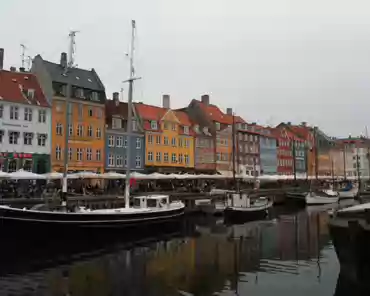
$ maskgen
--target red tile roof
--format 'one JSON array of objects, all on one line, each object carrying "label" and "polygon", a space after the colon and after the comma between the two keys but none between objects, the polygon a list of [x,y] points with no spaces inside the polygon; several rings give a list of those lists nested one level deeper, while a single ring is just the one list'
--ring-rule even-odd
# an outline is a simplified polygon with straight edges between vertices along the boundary
[{"label": "red tile roof", "polygon": [[182,125],[191,127],[193,124],[190,119],[187,113],[182,111],[173,111],[178,119]]},{"label": "red tile roof", "polygon": [[[30,105],[29,104],[45,107],[49,107],[47,100],[41,88],[35,75],[27,72],[14,72],[2,70],[0,72],[0,101],[2,100],[17,103]],[[34,99],[28,99],[22,92],[21,87],[25,92],[29,89],[34,89]]]},{"label": "red tile roof", "polygon": [[[231,115],[226,114],[220,110],[217,106],[211,104],[207,105],[199,101],[197,101],[197,102],[205,114],[213,121],[220,122],[218,123],[225,124],[229,124],[227,125],[233,124],[233,116]],[[235,116],[234,119],[235,123],[247,123],[239,116]]]}]

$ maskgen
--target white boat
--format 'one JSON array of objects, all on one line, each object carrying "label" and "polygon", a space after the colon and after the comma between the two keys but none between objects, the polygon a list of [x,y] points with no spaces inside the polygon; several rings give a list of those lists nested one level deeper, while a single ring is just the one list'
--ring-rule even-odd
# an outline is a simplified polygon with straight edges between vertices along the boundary
[{"label": "white boat", "polygon": [[358,188],[353,188],[349,190],[342,190],[338,191],[340,199],[341,198],[355,198],[358,194],[359,191]]},{"label": "white boat", "polygon": [[327,204],[336,203],[339,201],[339,197],[338,195],[334,196],[332,196],[322,193],[309,192],[305,197],[306,205],[318,205]]}]

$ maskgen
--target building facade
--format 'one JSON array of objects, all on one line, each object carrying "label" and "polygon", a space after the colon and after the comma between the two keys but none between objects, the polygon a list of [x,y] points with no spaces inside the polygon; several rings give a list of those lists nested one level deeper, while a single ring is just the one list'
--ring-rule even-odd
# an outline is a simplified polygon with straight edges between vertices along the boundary
[{"label": "building facade", "polygon": [[36,76],[23,70],[18,73],[13,67],[10,72],[0,69],[0,170],[9,172],[13,172],[20,169],[42,174],[50,171],[50,164],[51,138],[50,134],[51,114],[50,107],[45,97],[37,80]]},{"label": "building facade", "polygon": [[[105,104],[106,116],[106,131],[105,135],[106,139],[105,154],[105,171],[113,171],[122,172],[126,171],[128,163],[130,166],[130,170],[135,171],[143,171],[145,166],[145,138],[141,128],[137,123],[136,113],[133,108],[132,121],[132,131],[130,141],[130,148],[128,145],[127,121],[128,115],[128,104],[124,102],[119,102],[119,93],[116,91],[113,95],[113,100],[107,100]],[[127,150],[130,149],[130,161],[127,157]]]},{"label": "building facade", "polygon": [[261,175],[276,175],[278,172],[278,168],[277,149],[276,139],[273,135],[270,129],[266,128],[261,130],[260,139],[260,155]]},{"label": "building facade", "polygon": [[[52,170],[57,171],[64,171],[64,163],[65,137],[68,136],[68,171],[84,171],[103,172],[105,163],[105,102],[106,98],[104,86],[94,69],[90,70],[86,70],[74,67],[67,67],[67,55],[62,52],[59,64],[46,61],[39,55],[34,58],[32,67],[32,71],[38,78],[44,92],[51,103],[52,109],[52,121],[51,125],[52,137],[51,158]],[[70,88],[69,97],[67,88],[69,84]],[[67,123],[66,114],[68,114],[68,125]]]},{"label": "building facade", "polygon": [[135,108],[140,124],[145,132],[145,164],[147,172],[176,172],[193,171],[195,158],[194,155],[194,133],[188,116],[185,112],[172,110],[170,108],[170,100],[169,96],[164,96],[163,101],[163,107],[159,107],[138,103],[135,104]]},{"label": "building facade", "polygon": [[293,164],[293,156],[290,132],[283,126],[275,128],[275,134],[277,141],[277,160],[278,162],[277,171],[279,175],[293,175],[294,171]]}]

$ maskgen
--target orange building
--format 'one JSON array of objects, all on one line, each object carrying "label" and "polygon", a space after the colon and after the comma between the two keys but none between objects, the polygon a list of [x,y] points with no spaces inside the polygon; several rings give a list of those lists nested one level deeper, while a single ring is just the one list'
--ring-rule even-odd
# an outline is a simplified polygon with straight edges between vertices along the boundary
[{"label": "orange building", "polygon": [[[52,136],[51,159],[51,166],[53,171],[64,171],[65,136],[68,132],[68,171],[86,171],[103,172],[105,156],[104,154],[105,140],[105,88],[94,69],[90,70],[86,70],[72,67],[67,69],[67,55],[62,52],[61,59],[59,64],[49,62],[42,59],[40,55],[36,56],[33,62],[32,70],[37,76],[45,94],[52,106],[52,113],[51,132]],[[67,84],[71,85],[70,97],[67,100]],[[67,125],[66,118],[67,111],[69,118]]]},{"label": "orange building", "polygon": [[169,108],[169,96],[164,95],[164,107],[160,107],[152,106],[140,103],[135,104],[135,109],[145,132],[145,162],[146,168],[158,171],[172,171],[177,172],[194,170],[194,133],[192,129],[192,125],[186,113],[181,111],[174,111]]}]

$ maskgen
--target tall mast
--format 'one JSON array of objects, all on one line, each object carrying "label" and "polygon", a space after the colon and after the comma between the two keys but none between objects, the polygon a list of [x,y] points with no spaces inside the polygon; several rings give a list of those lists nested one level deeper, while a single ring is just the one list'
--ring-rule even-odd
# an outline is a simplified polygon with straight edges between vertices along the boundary
[{"label": "tall mast", "polygon": [[[67,188],[68,190],[67,181],[68,166],[69,148],[69,128],[71,117],[69,105],[70,104],[71,90],[72,86],[71,84],[71,80],[67,77],[66,95],[65,100],[66,100],[65,109],[65,125],[64,129],[65,137],[63,161],[64,161],[63,180],[62,193],[62,200],[67,204]],[[68,62],[64,70],[64,75],[68,76],[68,71],[73,67],[74,59],[73,55],[74,55],[75,36],[78,31],[70,31],[69,35],[69,39]]]},{"label": "tall mast", "polygon": [[125,207],[129,209],[130,203],[130,171],[131,161],[132,129],[132,112],[133,90],[133,81],[141,78],[135,78],[134,59],[135,45],[135,41],[136,25],[135,20],[132,20],[132,32],[131,36],[130,57],[130,66],[129,79],[125,82],[129,82],[128,101],[127,127],[127,146],[126,153],[127,161],[125,187]]},{"label": "tall mast", "polygon": [[370,179],[370,146],[369,146],[370,144],[368,132],[368,128],[369,127],[365,126],[365,133],[366,139],[367,153],[368,167],[369,181]]},{"label": "tall mast", "polygon": [[26,47],[24,44],[20,44],[22,50],[21,57],[21,67],[24,68],[25,68],[25,64],[26,60],[24,59],[26,59],[25,55]]},{"label": "tall mast", "polygon": [[232,161],[233,179],[236,190],[236,180],[235,163],[235,130],[235,117],[233,112],[232,117]]}]

